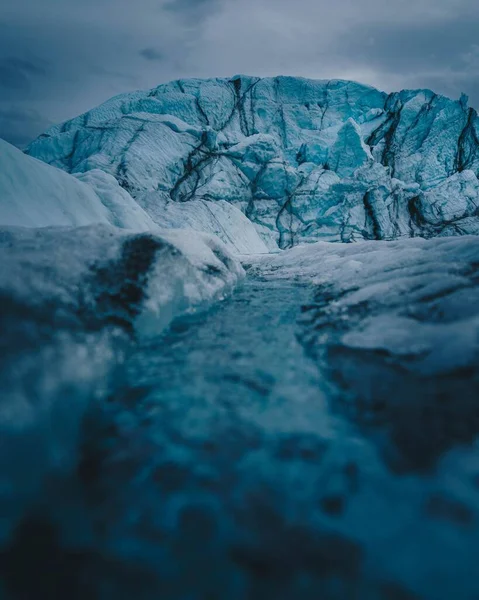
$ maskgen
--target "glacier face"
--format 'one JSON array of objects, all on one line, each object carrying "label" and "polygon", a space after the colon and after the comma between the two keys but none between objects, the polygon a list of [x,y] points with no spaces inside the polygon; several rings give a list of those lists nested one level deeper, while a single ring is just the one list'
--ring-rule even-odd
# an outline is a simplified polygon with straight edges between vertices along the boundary
[{"label": "glacier face", "polygon": [[99,169],[113,175],[147,212],[155,209],[157,223],[162,223],[162,208],[172,202],[181,203],[226,201],[240,209],[255,225],[266,246],[289,247],[303,241],[355,241],[365,239],[393,239],[404,236],[426,236],[479,233],[479,120],[475,111],[467,106],[467,97],[454,101],[425,90],[387,94],[350,81],[316,81],[289,77],[265,78],[238,76],[231,79],[185,80],[165,84],[151,90],[120,95],[84,115],[54,127],[31,144],[27,153],[74,174]]}]

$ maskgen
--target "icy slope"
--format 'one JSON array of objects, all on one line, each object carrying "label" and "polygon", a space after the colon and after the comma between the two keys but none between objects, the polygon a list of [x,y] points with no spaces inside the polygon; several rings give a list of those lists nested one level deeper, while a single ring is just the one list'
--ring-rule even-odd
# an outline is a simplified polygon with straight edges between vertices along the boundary
[{"label": "icy slope", "polygon": [[[467,106],[467,97],[455,102],[426,90],[386,94],[360,84],[344,81],[316,81],[285,77],[266,79],[238,76],[232,79],[186,80],[162,85],[153,90],[122,95],[83,115],[51,129],[30,145],[28,153],[74,174],[98,168],[112,174],[148,212],[157,196],[159,208],[169,201],[189,204],[198,200],[224,200],[240,208],[257,226],[269,246],[273,237],[283,249],[302,241],[328,240],[391,239],[403,236],[435,236],[478,232],[479,164],[479,122],[476,112]],[[143,201],[148,193],[148,207]]]},{"label": "icy slope", "polygon": [[128,194],[117,183],[113,177],[97,169],[77,178],[25,155],[15,147],[0,139],[0,225],[7,226],[44,227],[49,226],[80,226],[98,223],[111,224],[123,228],[138,230],[149,230],[155,227],[151,219]]},{"label": "icy slope", "polygon": [[145,209],[162,228],[181,229],[189,228],[196,231],[209,233],[216,236],[233,252],[239,254],[264,254],[270,251],[279,251],[278,247],[269,234],[262,236],[247,217],[236,207],[222,200],[215,201],[199,200],[185,203],[181,203],[164,200],[154,193],[144,195],[142,199],[142,204]]},{"label": "icy slope", "polygon": [[278,249],[273,241],[265,243],[250,221],[235,207],[225,202],[197,202],[193,204],[161,203],[155,197],[151,202],[146,195],[142,202],[148,213],[119,185],[112,175],[98,169],[72,175],[27,156],[6,142],[0,139],[0,225],[34,227],[57,226],[81,226],[91,224],[108,224],[137,231],[156,231],[159,225],[163,228],[190,228],[196,231],[216,235],[235,253],[266,253],[270,249]]},{"label": "icy slope", "polygon": [[[415,370],[425,374],[445,373],[474,366],[479,358],[479,288],[478,284],[479,238],[474,236],[429,240],[420,239],[353,245],[333,245],[322,243],[298,247],[278,256],[261,258],[261,273],[289,279],[305,279],[314,283],[318,288],[317,296],[324,298],[322,333],[330,331],[332,337],[349,348],[386,352]],[[413,364],[408,362],[410,357],[417,357]]]}]

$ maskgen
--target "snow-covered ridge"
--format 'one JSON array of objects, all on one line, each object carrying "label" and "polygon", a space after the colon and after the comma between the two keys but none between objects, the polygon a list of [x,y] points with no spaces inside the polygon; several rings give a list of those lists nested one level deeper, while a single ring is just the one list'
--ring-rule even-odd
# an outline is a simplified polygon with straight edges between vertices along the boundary
[{"label": "snow-covered ridge", "polygon": [[405,236],[451,235],[478,232],[479,181],[479,122],[476,112],[468,106],[465,96],[456,102],[427,90],[405,91],[388,95],[372,88],[348,81],[316,81],[290,77],[266,78],[238,76],[231,79],[184,80],[162,85],[152,90],[121,95],[83,115],[51,129],[31,144],[26,152],[71,173],[84,173],[96,168],[111,174],[149,214],[157,201],[156,222],[161,221],[162,208],[173,202],[191,207],[198,200],[214,203],[222,199],[239,208],[256,226],[265,243],[271,248],[274,240],[283,248],[308,240],[349,241],[368,239],[393,239]]},{"label": "snow-covered ridge", "polygon": [[96,170],[73,177],[36,159],[27,156],[15,147],[0,139],[0,226],[40,227],[55,226],[81,226],[101,223],[141,231],[155,229],[155,224],[140,206],[121,188],[113,177],[102,171]]}]

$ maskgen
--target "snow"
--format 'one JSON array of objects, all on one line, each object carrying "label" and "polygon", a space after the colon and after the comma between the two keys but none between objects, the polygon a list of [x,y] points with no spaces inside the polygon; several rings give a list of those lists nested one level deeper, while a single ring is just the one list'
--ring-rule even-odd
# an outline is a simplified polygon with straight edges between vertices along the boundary
[{"label": "snow", "polygon": [[263,275],[275,278],[305,280],[316,285],[316,301],[318,305],[316,320],[308,326],[308,335],[316,345],[337,346],[364,351],[385,352],[395,364],[422,376],[447,375],[466,369],[476,370],[479,357],[479,286],[477,280],[477,266],[479,262],[479,238],[474,236],[425,239],[420,238],[400,240],[392,242],[365,242],[361,244],[333,244],[321,242],[297,247],[279,255],[250,260]]},{"label": "snow", "polygon": [[218,236],[232,252],[239,254],[252,253],[266,253],[271,250],[277,250],[277,246],[270,231],[254,225],[238,208],[223,201],[215,202],[207,201],[179,203],[165,201],[161,194],[155,193],[146,194],[140,199],[141,205],[121,186],[113,176],[97,168],[73,176],[26,155],[0,139],[0,225],[32,227],[63,226],[82,226],[92,224],[108,224],[127,230],[156,232],[168,228],[190,228],[195,231]]},{"label": "snow", "polygon": [[123,191],[113,177],[99,170],[94,170],[74,177],[58,169],[26,155],[5,141],[0,140],[0,225],[7,226],[41,227],[56,226],[82,226],[97,223],[109,224],[124,228],[142,231],[156,228],[153,221],[138,205],[127,192]]},{"label": "snow", "polygon": [[163,200],[157,193],[150,193],[141,198],[141,203],[144,208],[162,228],[181,229],[189,228],[196,231],[208,233],[216,236],[232,251],[238,254],[262,254],[279,250],[270,232],[266,231],[262,234],[244,215],[238,208],[224,201],[213,202],[204,200],[177,203]]},{"label": "snow", "polygon": [[2,225],[15,225],[37,227],[43,227],[51,225],[71,225],[80,226],[95,222],[108,222],[108,211],[101,203],[93,190],[66,173],[45,164],[38,160],[26,156],[19,150],[0,139],[0,194],[1,210],[0,215]]},{"label": "snow", "polygon": [[[260,235],[272,239],[282,248],[319,240],[348,242],[359,240],[478,233],[479,182],[479,119],[464,98],[456,102],[427,90],[404,91],[387,95],[370,87],[347,81],[317,81],[291,77],[263,78],[237,76],[231,79],[183,80],[165,84],[151,90],[118,96],[85,114],[53,128],[30,145],[28,153],[74,174],[100,169],[110,174],[160,223],[159,213],[171,202],[226,201],[242,211],[257,227]],[[154,210],[150,193],[156,193],[157,206]],[[233,231],[223,234],[223,239],[234,237]]]},{"label": "snow", "polygon": [[103,205],[109,210],[108,223],[117,227],[139,231],[152,231],[156,229],[155,224],[151,218],[126,191],[121,188],[116,180],[110,175],[98,169],[96,169],[83,173],[75,174],[75,178],[84,183],[88,184],[94,191]]}]

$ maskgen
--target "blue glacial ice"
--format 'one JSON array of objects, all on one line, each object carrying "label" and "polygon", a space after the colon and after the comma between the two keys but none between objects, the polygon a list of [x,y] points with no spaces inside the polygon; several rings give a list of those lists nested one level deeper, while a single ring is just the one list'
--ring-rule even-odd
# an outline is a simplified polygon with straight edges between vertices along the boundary
[{"label": "blue glacial ice", "polygon": [[[272,255],[245,257],[246,281],[229,298],[206,311],[175,320],[165,333],[147,336],[140,326],[148,301],[140,290],[155,289],[154,301],[170,283],[168,264],[181,271],[182,258],[168,246],[157,252],[158,287],[135,275],[149,264],[154,236],[91,227],[72,230],[7,230],[3,235],[2,264],[10,267],[1,286],[12,308],[2,314],[8,327],[5,367],[15,365],[13,382],[7,367],[2,372],[3,406],[10,401],[9,419],[2,419],[3,458],[2,495],[2,552],[8,563],[6,586],[19,596],[56,589],[59,597],[68,597],[75,588],[84,597],[142,599],[224,596],[236,600],[247,598],[326,598],[450,600],[451,588],[470,600],[479,593],[475,567],[479,544],[477,438],[479,431],[477,400],[479,238],[471,236],[341,244],[319,242]],[[208,261],[200,276],[222,280],[218,263]],[[31,578],[15,577],[16,572],[31,572]],[[62,265],[58,253],[72,257]],[[11,272],[20,274],[12,286]],[[20,418],[28,408],[30,419]]]},{"label": "blue glacial ice", "polygon": [[479,164],[479,122],[476,112],[467,106],[467,97],[454,101],[424,89],[388,94],[348,81],[316,81],[287,77],[268,79],[239,76],[229,79],[175,81],[148,91],[120,95],[79,117],[51,129],[31,144],[27,153],[71,173],[84,173],[96,168],[111,174],[161,225],[161,207],[170,202],[183,203],[227,201],[242,211],[254,224],[269,249],[275,243],[284,248],[306,241],[356,241],[364,239],[393,239],[404,236],[435,236],[478,232]]},{"label": "blue glacial ice", "polygon": [[478,117],[463,97],[456,102],[424,90],[387,94],[349,81],[241,78],[180,81],[121,96],[42,135],[23,153],[0,140],[0,386],[0,598],[184,599],[438,600],[475,600],[479,595],[476,565],[479,549],[479,470],[477,460],[479,425],[479,235],[479,185]]},{"label": "blue glacial ice", "polygon": [[203,200],[188,206],[178,203],[167,203],[154,195],[152,199],[146,194],[143,202],[145,210],[121,187],[113,176],[99,169],[71,175],[26,155],[5,141],[0,140],[0,225],[7,226],[39,227],[56,226],[81,226],[95,224],[104,224],[134,231],[158,231],[160,222],[162,228],[174,229],[189,228],[216,236],[236,254],[264,253],[278,248],[273,239],[266,244],[253,225],[239,209],[224,201],[214,202]]}]

